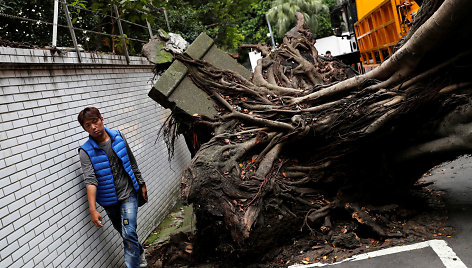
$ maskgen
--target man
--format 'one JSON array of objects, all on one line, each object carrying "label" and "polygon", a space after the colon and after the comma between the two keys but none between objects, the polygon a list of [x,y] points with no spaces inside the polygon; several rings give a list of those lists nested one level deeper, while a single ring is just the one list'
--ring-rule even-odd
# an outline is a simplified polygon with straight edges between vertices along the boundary
[{"label": "man", "polygon": [[147,189],[134,157],[124,136],[118,131],[104,127],[104,120],[97,108],[93,107],[87,107],[79,113],[78,120],[85,131],[89,133],[89,139],[78,149],[85,182],[91,220],[96,227],[103,227],[101,214],[96,210],[96,202],[104,208],[114,227],[123,238],[125,263],[128,268],[147,267],[144,249],[138,240],[136,229],[137,225],[138,193],[147,201]]}]

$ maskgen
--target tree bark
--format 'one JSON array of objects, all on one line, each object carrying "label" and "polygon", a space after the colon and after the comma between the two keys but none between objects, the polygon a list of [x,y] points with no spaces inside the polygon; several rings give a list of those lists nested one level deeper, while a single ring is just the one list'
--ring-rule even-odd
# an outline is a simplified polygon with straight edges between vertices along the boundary
[{"label": "tree bark", "polygon": [[[177,56],[187,67],[194,83],[213,97],[220,113],[208,130],[209,141],[201,146],[182,177],[182,195],[185,202],[194,204],[202,254],[260,252],[284,241],[302,230],[317,235],[321,233],[332,233],[340,213],[351,215],[354,223],[363,226],[378,237],[385,238],[399,235],[390,231],[382,209],[366,209],[367,203],[395,207],[424,172],[441,162],[472,151],[471,73],[472,69],[470,44],[472,31],[467,16],[472,6],[472,0],[447,0],[440,5],[426,5],[437,10],[420,10],[419,16],[428,17],[424,22],[413,27],[411,35],[391,57],[371,72],[355,76],[351,68],[337,61],[327,61],[319,57],[314,45],[314,38],[305,25],[302,16],[298,18],[298,24],[286,34],[283,44],[275,51],[264,53],[266,57],[259,61],[252,81],[248,81],[231,71],[218,69],[206,62]],[[455,48],[453,57],[448,51],[451,47]]]}]

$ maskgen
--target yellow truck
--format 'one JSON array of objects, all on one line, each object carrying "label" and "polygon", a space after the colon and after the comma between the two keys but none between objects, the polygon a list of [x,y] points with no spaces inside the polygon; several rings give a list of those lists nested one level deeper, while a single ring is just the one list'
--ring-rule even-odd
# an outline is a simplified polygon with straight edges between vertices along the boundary
[{"label": "yellow truck", "polygon": [[413,20],[413,17],[419,9],[420,1],[400,0],[356,0],[357,18],[359,19],[354,24],[354,28],[360,54],[360,60],[363,65],[365,72],[377,66],[393,53],[393,48],[400,38],[407,34]]}]

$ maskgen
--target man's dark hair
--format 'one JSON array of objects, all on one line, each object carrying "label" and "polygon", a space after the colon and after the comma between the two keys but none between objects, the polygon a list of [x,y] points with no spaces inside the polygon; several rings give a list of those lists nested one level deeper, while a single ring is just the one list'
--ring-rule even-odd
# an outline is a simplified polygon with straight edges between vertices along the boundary
[{"label": "man's dark hair", "polygon": [[85,119],[101,118],[101,115],[98,109],[94,107],[87,107],[80,112],[78,116],[78,120],[82,127],[84,127],[83,122],[84,124]]}]

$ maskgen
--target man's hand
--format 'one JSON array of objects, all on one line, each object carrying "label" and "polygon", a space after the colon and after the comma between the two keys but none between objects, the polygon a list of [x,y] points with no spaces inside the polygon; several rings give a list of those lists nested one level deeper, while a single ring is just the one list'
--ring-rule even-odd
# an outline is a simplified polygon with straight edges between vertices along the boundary
[{"label": "man's hand", "polygon": [[88,201],[89,205],[89,209],[91,216],[91,221],[98,227],[103,227],[102,222],[101,224],[102,218],[102,217],[98,211],[96,210],[96,206],[95,201],[96,203],[96,198],[97,186],[92,184],[90,184],[86,186]]},{"label": "man's hand", "polygon": [[96,210],[94,211],[89,212],[91,213],[91,221],[93,222],[95,226],[99,227],[103,227],[102,222],[101,224],[102,218],[101,214],[97,211]]},{"label": "man's hand", "polygon": [[145,184],[144,183],[141,187],[142,191],[142,195],[145,200],[148,201],[147,189]]}]

